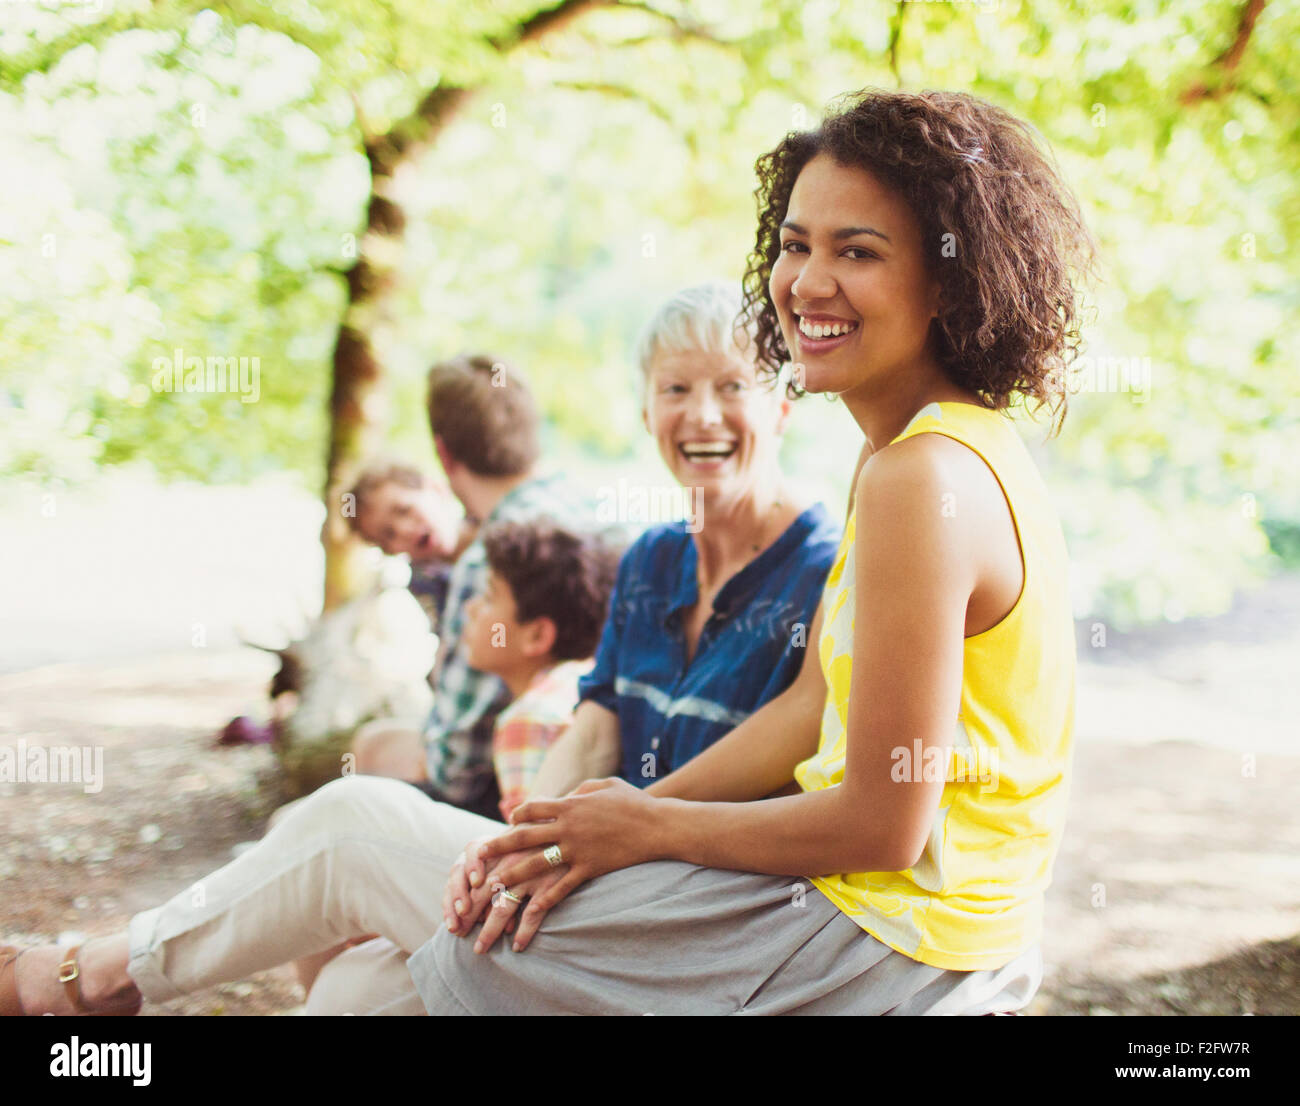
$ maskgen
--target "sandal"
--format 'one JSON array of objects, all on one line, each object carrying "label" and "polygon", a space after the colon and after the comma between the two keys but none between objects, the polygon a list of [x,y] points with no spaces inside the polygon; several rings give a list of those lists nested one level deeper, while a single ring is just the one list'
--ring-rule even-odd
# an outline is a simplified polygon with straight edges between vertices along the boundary
[{"label": "sandal", "polygon": [[[130,1016],[138,1013],[142,1005],[142,997],[138,991],[129,999],[112,1005],[90,1007],[86,1003],[80,989],[80,972],[77,956],[81,946],[77,945],[69,951],[58,966],[58,981],[63,984],[76,1014],[90,1016]],[[11,946],[0,947],[0,1016],[21,1016],[25,1014],[18,993],[16,963],[24,950]]]}]

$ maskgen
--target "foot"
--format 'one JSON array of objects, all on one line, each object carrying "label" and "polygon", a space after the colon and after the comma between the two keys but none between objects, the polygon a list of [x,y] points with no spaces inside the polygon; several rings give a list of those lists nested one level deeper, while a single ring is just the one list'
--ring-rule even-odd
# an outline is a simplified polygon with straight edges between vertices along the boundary
[{"label": "foot", "polygon": [[80,994],[87,1013],[137,1014],[142,1003],[142,996],[128,973],[129,947],[127,935],[123,933],[86,942],[78,954]]}]

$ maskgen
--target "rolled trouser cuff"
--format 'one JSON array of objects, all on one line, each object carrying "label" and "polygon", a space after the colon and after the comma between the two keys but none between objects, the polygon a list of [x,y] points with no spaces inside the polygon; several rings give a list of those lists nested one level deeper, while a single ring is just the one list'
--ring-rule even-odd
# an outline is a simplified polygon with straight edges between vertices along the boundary
[{"label": "rolled trouser cuff", "polygon": [[184,992],[177,988],[164,974],[162,962],[163,956],[161,947],[156,944],[156,935],[162,908],[158,907],[142,912],[132,917],[128,925],[128,943],[129,947],[128,972],[143,997],[150,1002],[166,1002],[181,996]]}]

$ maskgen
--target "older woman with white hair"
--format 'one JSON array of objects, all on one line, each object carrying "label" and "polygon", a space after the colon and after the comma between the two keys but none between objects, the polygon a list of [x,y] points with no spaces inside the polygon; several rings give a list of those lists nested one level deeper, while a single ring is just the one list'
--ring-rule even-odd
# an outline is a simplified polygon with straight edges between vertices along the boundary
[{"label": "older woman with white hair", "polygon": [[787,687],[797,673],[839,530],[820,503],[811,504],[781,470],[779,452],[791,401],[772,384],[758,382],[749,337],[735,325],[742,306],[739,287],[710,282],[684,290],[665,303],[646,327],[638,344],[643,421],[671,475],[692,497],[690,516],[684,523],[652,526],[624,556],[594,671],[580,684],[581,704],[568,740],[589,776],[617,774],[646,787],[685,764]]},{"label": "older woman with white hair", "polygon": [[[669,471],[694,502],[689,519],[650,526],[623,557],[593,671],[581,681],[573,725],[550,749],[529,791],[534,797],[563,796],[584,780],[616,773],[627,783],[676,798],[721,801],[760,797],[794,783],[769,740],[758,757],[744,753],[751,734],[788,732],[801,742],[824,704],[825,684],[816,661],[805,665],[806,643],[817,640],[819,600],[840,540],[840,529],[820,504],[808,502],[780,470],[779,449],[791,402],[776,386],[758,380],[753,335],[740,326],[741,289],[716,282],[686,289],[661,306],[637,346],[643,418]],[[71,953],[49,946],[0,959],[0,1009],[15,1012],[134,1012],[143,997],[160,1002],[372,934],[382,935],[344,951],[323,968],[308,999],[308,1012],[424,1013],[405,961],[443,923],[464,934],[482,909],[487,884],[476,846],[507,828],[498,822],[435,801],[395,780],[358,776],[329,784],[300,804],[255,847],[162,906],[134,917],[127,932],[89,942]],[[508,895],[499,899],[498,925],[517,906]]]}]

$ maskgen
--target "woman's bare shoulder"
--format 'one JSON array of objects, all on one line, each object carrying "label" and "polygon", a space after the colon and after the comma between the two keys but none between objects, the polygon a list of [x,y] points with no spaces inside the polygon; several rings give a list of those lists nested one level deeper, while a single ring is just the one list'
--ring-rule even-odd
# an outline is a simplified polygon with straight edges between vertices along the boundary
[{"label": "woman's bare shoulder", "polygon": [[960,442],[941,434],[924,432],[891,444],[873,453],[862,465],[858,476],[855,494],[892,496],[963,483],[971,479],[978,479],[979,470],[987,468],[977,454]]}]

